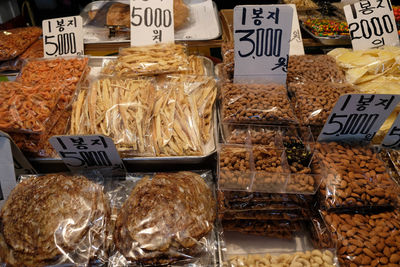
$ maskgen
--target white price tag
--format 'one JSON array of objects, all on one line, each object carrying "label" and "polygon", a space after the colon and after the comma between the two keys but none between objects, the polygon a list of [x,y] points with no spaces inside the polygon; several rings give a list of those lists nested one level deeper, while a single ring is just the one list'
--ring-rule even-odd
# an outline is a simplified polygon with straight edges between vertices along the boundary
[{"label": "white price tag", "polygon": [[54,136],[49,139],[50,144],[52,145],[69,169],[73,172],[78,172],[86,170],[101,169],[110,170],[116,174],[125,172],[125,168],[114,144],[111,138],[100,135],[84,135],[80,136],[78,135],[72,136]]},{"label": "white price tag", "polygon": [[399,149],[400,149],[400,115],[399,115],[394,122],[386,135],[381,145],[386,148]]},{"label": "white price tag", "polygon": [[399,45],[399,39],[395,20],[390,0],[365,0],[349,5],[344,6],[344,10],[349,27],[349,31],[352,44],[354,50],[359,50],[379,47],[385,45],[394,46]]},{"label": "white price tag", "polygon": [[64,17],[46,20],[42,21],[43,37],[44,53],[44,57],[48,58],[61,56],[84,55],[83,36],[82,17],[78,16],[72,16],[70,17]]},{"label": "white price tag", "polygon": [[16,185],[16,178],[14,170],[14,163],[11,148],[11,144],[10,139],[4,136],[0,136],[0,209],[9,195],[12,190]]},{"label": "white price tag", "polygon": [[174,42],[174,25],[173,0],[130,0],[131,20],[131,46],[142,46],[160,43],[165,43]]},{"label": "white price tag", "polygon": [[338,141],[342,140],[357,141],[364,141],[369,142],[373,138],[384,122],[400,101],[400,95],[378,94],[348,94],[340,97],[332,111],[319,136],[317,141]]},{"label": "white price tag", "polygon": [[299,25],[299,21],[297,11],[295,4],[287,4],[293,8],[292,30],[291,34],[290,43],[290,48],[289,55],[303,55],[305,54],[300,27]]},{"label": "white price tag", "polygon": [[234,30],[235,60],[234,83],[271,83],[286,84],[287,69],[292,25],[293,9],[287,5],[245,5],[234,7]]}]

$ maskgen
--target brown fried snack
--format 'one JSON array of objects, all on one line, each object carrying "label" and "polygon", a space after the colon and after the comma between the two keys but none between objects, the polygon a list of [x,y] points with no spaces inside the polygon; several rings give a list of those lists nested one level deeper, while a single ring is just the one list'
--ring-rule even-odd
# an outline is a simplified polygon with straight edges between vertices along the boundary
[{"label": "brown fried snack", "polygon": [[[74,252],[86,250],[87,261],[94,256],[98,248],[105,244],[105,224],[109,215],[109,209],[101,186],[88,180],[82,176],[71,176],[60,174],[50,174],[43,176],[36,176],[24,180],[14,188],[0,213],[0,260],[12,266],[41,266],[60,263],[67,260],[63,255],[68,254],[70,260],[74,258]],[[84,264],[89,262],[80,262],[79,265]]]},{"label": "brown fried snack", "polygon": [[202,247],[199,240],[212,230],[216,214],[215,201],[211,190],[200,175],[190,172],[181,172],[177,173],[158,173],[152,179],[144,178],[137,184],[119,212],[116,222],[116,226],[114,234],[114,242],[117,248],[128,260],[145,264],[168,264],[181,259],[189,258],[201,252]]},{"label": "brown fried snack", "polygon": [[0,31],[0,61],[12,59],[16,57],[22,53],[33,43],[37,40],[42,33],[42,30],[38,27],[27,27],[23,28],[17,28],[9,30],[4,31]]}]

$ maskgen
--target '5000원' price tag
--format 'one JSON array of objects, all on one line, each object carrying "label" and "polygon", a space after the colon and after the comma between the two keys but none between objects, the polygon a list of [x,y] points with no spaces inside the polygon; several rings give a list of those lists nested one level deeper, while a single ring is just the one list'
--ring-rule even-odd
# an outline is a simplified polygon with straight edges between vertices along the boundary
[{"label": "'5000\uc6d0' price tag", "polygon": [[317,141],[344,141],[342,140],[367,142],[371,141],[384,122],[392,112],[396,106],[400,101],[400,95],[376,94],[348,94],[340,97],[332,111],[319,136]]},{"label": "'5000\uc6d0' price tag", "polygon": [[235,54],[235,60],[234,79],[235,83],[265,83],[272,82],[282,84],[286,84],[287,69],[291,35],[293,11],[292,7],[285,5],[258,5],[246,5],[242,6],[236,6],[234,10],[234,32]]},{"label": "'5000\uc6d0' price tag", "polygon": [[83,36],[82,17],[78,16],[73,16],[71,17],[65,17],[53,19],[45,20],[42,23],[43,34],[44,56],[48,58],[51,57],[65,56],[80,55],[84,55]]}]

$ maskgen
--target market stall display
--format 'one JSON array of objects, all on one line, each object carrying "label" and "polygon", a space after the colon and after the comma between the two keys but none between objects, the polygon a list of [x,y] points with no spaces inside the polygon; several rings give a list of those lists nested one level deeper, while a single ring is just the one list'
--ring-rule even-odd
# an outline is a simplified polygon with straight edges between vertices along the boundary
[{"label": "market stall display", "polygon": [[0,61],[9,60],[14,58],[18,56],[24,52],[29,46],[37,40],[42,33],[42,30],[38,27],[27,27],[25,28],[17,28],[5,31],[1,31],[0,36]]}]

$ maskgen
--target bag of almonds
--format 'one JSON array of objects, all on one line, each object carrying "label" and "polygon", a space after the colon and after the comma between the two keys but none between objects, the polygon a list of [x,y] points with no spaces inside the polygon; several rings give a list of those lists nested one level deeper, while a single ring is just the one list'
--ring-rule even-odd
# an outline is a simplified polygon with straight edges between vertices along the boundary
[{"label": "bag of almonds", "polygon": [[400,214],[398,210],[366,215],[358,214],[338,214],[322,211],[322,214],[334,237],[337,241],[337,252],[339,260],[341,266],[357,267],[368,266],[400,266]]},{"label": "bag of almonds", "polygon": [[381,207],[390,207],[395,205],[399,188],[392,179],[383,162],[373,148],[365,146],[354,146],[345,143],[329,142],[327,143],[316,143],[316,154],[325,170],[325,178],[322,182],[319,191],[322,201],[321,206],[326,209],[365,209]]}]

